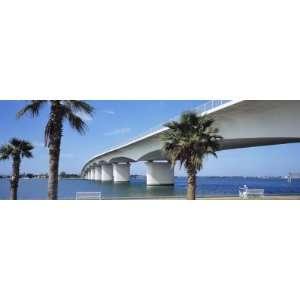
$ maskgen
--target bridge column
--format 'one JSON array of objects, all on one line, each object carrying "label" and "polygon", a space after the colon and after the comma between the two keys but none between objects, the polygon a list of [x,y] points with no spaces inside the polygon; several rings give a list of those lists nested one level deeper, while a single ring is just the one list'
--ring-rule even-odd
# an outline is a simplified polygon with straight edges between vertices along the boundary
[{"label": "bridge column", "polygon": [[101,177],[102,181],[112,181],[113,179],[113,169],[112,164],[103,164],[101,167]]},{"label": "bridge column", "polygon": [[95,180],[97,180],[101,181],[101,176],[102,178],[101,173],[101,166],[100,165],[96,165],[95,168]]},{"label": "bridge column", "polygon": [[95,167],[94,165],[91,169],[91,180],[95,180]]},{"label": "bridge column", "polygon": [[87,170],[87,175],[86,173],[87,179],[88,180],[90,180],[90,170]]},{"label": "bridge column", "polygon": [[113,174],[114,182],[128,182],[130,179],[130,164],[128,163],[114,163],[113,166]]},{"label": "bridge column", "polygon": [[174,183],[174,168],[172,167],[170,162],[148,162],[146,163],[147,169],[147,185],[173,185]]}]

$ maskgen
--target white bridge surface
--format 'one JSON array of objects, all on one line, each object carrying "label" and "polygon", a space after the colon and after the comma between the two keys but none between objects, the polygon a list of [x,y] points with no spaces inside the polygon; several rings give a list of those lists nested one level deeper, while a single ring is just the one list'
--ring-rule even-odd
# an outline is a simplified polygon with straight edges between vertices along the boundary
[{"label": "white bridge surface", "polygon": [[[276,101],[271,100],[267,101],[238,100],[236,101],[219,101],[218,105],[205,104],[207,108],[199,113],[209,115],[215,119],[214,126],[220,129],[220,133],[224,137],[220,150],[280,144],[300,142],[300,101]],[[142,161],[148,162],[157,161],[167,161],[161,150],[163,145],[159,135],[168,128],[163,127],[152,132],[146,134],[125,144],[96,155],[87,161],[82,169],[81,176],[87,179],[101,180],[101,166],[106,165],[127,163],[128,167],[131,162]],[[117,177],[125,181],[129,181],[129,169],[122,167],[122,174]],[[113,181],[114,175],[112,170],[108,179]],[[99,176],[94,175],[96,174],[98,169]],[[167,180],[164,184],[169,184]]]}]

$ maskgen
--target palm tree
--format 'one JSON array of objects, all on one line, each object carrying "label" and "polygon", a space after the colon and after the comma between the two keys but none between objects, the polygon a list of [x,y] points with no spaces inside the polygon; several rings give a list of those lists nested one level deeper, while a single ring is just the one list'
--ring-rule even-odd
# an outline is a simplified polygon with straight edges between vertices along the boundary
[{"label": "palm tree", "polygon": [[29,142],[24,140],[20,140],[16,138],[12,138],[9,142],[8,144],[3,145],[0,149],[0,160],[6,160],[12,158],[13,162],[12,169],[12,174],[10,182],[11,184],[11,199],[16,201],[17,197],[17,193],[19,180],[19,176],[21,160],[24,157],[28,158],[32,158],[34,156],[32,155],[33,145]]},{"label": "palm tree", "polygon": [[50,113],[48,121],[46,125],[44,134],[45,140],[45,145],[49,150],[49,167],[48,190],[48,199],[54,200],[57,199],[58,193],[58,177],[60,153],[61,142],[62,138],[64,121],[68,121],[71,127],[81,134],[84,134],[87,126],[80,114],[84,114],[91,117],[93,111],[93,107],[84,101],[66,100],[33,100],[17,113],[17,117],[19,118],[28,112],[33,117],[38,116],[41,109],[45,104],[50,103]]},{"label": "palm tree", "polygon": [[163,133],[161,137],[164,142],[163,151],[170,160],[173,166],[175,166],[177,159],[180,163],[180,167],[184,166],[187,171],[188,179],[187,199],[195,200],[196,196],[196,177],[197,173],[202,167],[204,158],[209,155],[217,157],[216,152],[219,148],[219,143],[222,139],[222,137],[218,135],[218,129],[212,127],[214,120],[206,116],[199,116],[194,112],[184,112],[181,116],[179,121],[173,121],[164,125],[170,129]]}]

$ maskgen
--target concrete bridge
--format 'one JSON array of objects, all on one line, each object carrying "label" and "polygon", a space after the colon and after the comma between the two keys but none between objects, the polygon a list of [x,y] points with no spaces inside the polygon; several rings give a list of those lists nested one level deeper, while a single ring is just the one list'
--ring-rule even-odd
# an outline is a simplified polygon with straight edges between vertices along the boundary
[{"label": "concrete bridge", "polygon": [[[300,101],[260,101],[238,100],[236,101],[212,101],[197,109],[200,114],[206,114],[212,116],[215,120],[214,126],[220,129],[220,133],[224,138],[220,150],[260,146],[300,142]],[[83,167],[81,173],[82,178],[89,180],[95,180],[121,182],[127,182],[130,178],[130,164],[139,161],[144,161],[147,166],[147,185],[165,185],[174,184],[174,171],[167,159],[161,151],[163,144],[160,138],[160,134],[168,129],[164,127],[162,127],[122,145],[105,152],[96,155],[87,161]]]}]

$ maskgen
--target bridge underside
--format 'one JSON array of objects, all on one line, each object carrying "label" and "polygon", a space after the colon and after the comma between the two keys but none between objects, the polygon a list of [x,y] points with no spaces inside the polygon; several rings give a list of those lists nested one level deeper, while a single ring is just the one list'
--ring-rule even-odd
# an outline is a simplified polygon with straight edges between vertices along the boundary
[{"label": "bridge underside", "polygon": [[279,137],[277,138],[255,138],[235,139],[225,139],[221,144],[221,149],[219,150],[224,150],[233,149],[244,148],[262,146],[274,145],[292,143],[296,143],[300,142],[300,138],[286,137]]},{"label": "bridge underside", "polygon": [[[244,148],[263,146],[283,144],[294,143],[300,143],[300,138],[292,138],[280,137],[278,138],[256,138],[234,139],[226,139],[222,141],[220,147],[220,151],[224,150]],[[164,160],[166,160],[166,157],[161,150],[158,150],[151,152],[141,157],[138,161]]]},{"label": "bridge underside", "polygon": [[[269,138],[250,138],[228,139],[224,139],[221,143],[219,151],[232,149],[236,149],[253,147],[273,145],[292,143],[300,143],[300,138],[291,137],[287,137]],[[135,157],[130,155],[126,156],[127,155],[121,156],[113,156],[107,159],[103,157],[97,161],[99,165],[105,164],[110,163],[108,164],[117,163],[128,163],[140,161],[155,161],[168,160],[161,149],[156,149],[158,150],[151,151],[139,157]]]}]

